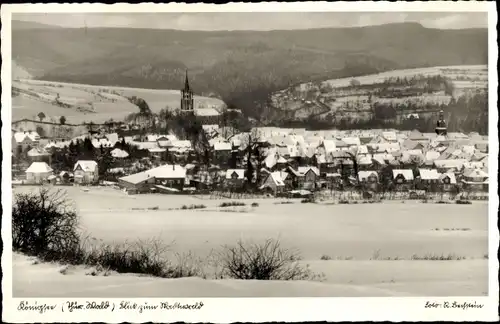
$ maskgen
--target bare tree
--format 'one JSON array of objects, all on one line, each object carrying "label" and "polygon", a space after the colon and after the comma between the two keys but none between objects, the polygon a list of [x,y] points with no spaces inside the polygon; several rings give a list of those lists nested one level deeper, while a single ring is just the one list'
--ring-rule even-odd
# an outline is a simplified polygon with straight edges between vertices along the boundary
[{"label": "bare tree", "polygon": [[79,237],[77,233],[78,216],[71,207],[67,199],[64,191],[60,190],[52,191],[43,187],[36,193],[16,194],[12,213],[12,229],[13,249],[27,253],[37,255],[41,255],[54,251],[64,251],[72,248],[79,243]]}]

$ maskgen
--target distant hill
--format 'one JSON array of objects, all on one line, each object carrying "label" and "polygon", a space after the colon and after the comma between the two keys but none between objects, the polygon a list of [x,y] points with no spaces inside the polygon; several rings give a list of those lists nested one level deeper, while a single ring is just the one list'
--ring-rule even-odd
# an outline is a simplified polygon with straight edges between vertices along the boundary
[{"label": "distant hill", "polygon": [[42,29],[58,29],[63,27],[58,26],[40,23],[36,22],[24,21],[16,20],[12,20],[11,24],[11,28],[14,30],[21,30]]},{"label": "distant hill", "polygon": [[12,54],[16,61],[35,77],[56,81],[162,89],[177,89],[181,87],[185,69],[189,69],[192,86],[197,94],[213,93],[229,104],[242,109],[249,116],[262,117],[266,109],[264,104],[272,92],[303,82],[361,75],[396,69],[446,65],[464,65],[487,64],[487,29],[443,30],[426,28],[416,23],[404,23],[369,27],[274,31],[191,31],[115,28],[13,28]]}]

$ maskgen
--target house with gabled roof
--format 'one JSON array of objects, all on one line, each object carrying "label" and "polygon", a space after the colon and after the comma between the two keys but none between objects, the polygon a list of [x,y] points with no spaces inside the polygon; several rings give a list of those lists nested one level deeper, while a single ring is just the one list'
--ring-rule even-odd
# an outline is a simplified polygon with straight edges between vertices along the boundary
[{"label": "house with gabled roof", "polygon": [[223,141],[225,142],[217,142],[213,143],[213,150],[214,164],[216,164],[222,166],[228,165],[231,157],[232,146],[231,143],[227,142]]},{"label": "house with gabled roof", "polygon": [[371,170],[367,170],[369,171],[359,171],[358,174],[358,179],[361,185],[366,189],[376,191],[378,188],[379,177],[377,171]]},{"label": "house with gabled roof", "polygon": [[489,183],[489,175],[481,169],[471,169],[467,170],[464,170],[461,182],[463,187],[465,190],[482,191],[487,191]]},{"label": "house with gabled roof", "polygon": [[400,190],[407,190],[413,188],[414,184],[414,178],[413,171],[410,169],[394,169],[393,171],[392,169],[393,175],[393,182],[396,187]]},{"label": "house with gabled roof", "polygon": [[238,189],[242,188],[246,180],[245,174],[246,170],[244,169],[228,169],[227,171],[226,169],[225,181],[225,185],[230,188],[234,189]]},{"label": "house with gabled roof", "polygon": [[263,182],[259,189],[269,191],[273,193],[275,195],[279,193],[284,192],[286,187],[285,182],[286,177],[288,177],[288,173],[279,171],[269,173]]},{"label": "house with gabled roof", "polygon": [[27,183],[34,184],[41,184],[47,181],[49,177],[53,175],[53,170],[47,163],[43,162],[33,162],[30,166],[25,172],[26,172],[26,179]]},{"label": "house with gabled roof", "polygon": [[99,178],[98,165],[96,161],[88,160],[80,160],[75,163],[73,170],[74,176],[74,182],[81,184],[94,184],[98,183]]}]

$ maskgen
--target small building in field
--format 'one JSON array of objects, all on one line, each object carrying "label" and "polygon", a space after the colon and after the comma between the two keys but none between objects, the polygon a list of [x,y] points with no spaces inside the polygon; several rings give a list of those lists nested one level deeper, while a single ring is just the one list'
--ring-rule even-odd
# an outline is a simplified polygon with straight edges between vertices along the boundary
[{"label": "small building in field", "polygon": [[155,178],[150,176],[146,171],[126,176],[118,179],[118,183],[120,187],[125,189],[127,192],[134,193],[142,193],[147,192],[154,188],[155,182]]},{"label": "small building in field", "polygon": [[462,181],[462,185],[465,190],[476,191],[487,191],[489,182],[489,175],[482,170],[478,169],[471,169],[464,172]]},{"label": "small building in field", "polygon": [[119,178],[118,180],[119,186],[132,193],[140,193],[147,192],[154,188],[161,191],[174,192],[182,191],[186,182],[186,169],[179,165],[163,165],[158,167],[145,171]]},{"label": "small building in field", "polygon": [[97,161],[88,160],[79,160],[75,165],[73,170],[74,176],[74,182],[80,184],[97,184],[99,179],[98,166]]},{"label": "small building in field", "polygon": [[26,179],[27,183],[32,184],[41,184],[48,181],[48,179],[52,174],[53,176],[53,170],[47,163],[43,162],[33,162],[30,166],[26,171]]},{"label": "small building in field", "polygon": [[442,173],[439,178],[442,190],[447,192],[452,191],[458,189],[457,187],[457,183],[455,175],[452,171],[448,173]]},{"label": "small building in field", "polygon": [[364,188],[375,191],[378,189],[378,184],[379,180],[378,173],[375,171],[359,171],[358,173],[358,177],[359,181],[362,185]]},{"label": "small building in field", "polygon": [[25,131],[21,132],[15,132],[12,136],[12,144],[13,144],[12,148],[15,153],[19,150],[23,152],[27,151],[30,148],[37,146],[40,140],[40,136],[37,132],[33,131]]},{"label": "small building in field", "polygon": [[400,190],[408,190],[413,187],[414,182],[414,178],[413,171],[409,169],[394,169],[393,172],[393,182],[396,187]]},{"label": "small building in field", "polygon": [[432,191],[436,191],[440,186],[440,175],[436,169],[425,169],[421,168],[417,170],[419,174],[417,178],[416,180],[415,178],[417,188],[423,190]]},{"label": "small building in field", "polygon": [[231,158],[232,145],[228,142],[215,142],[213,145],[213,151],[214,163],[218,165],[228,165]]},{"label": "small building in field", "polygon": [[283,176],[286,178],[288,174],[284,172],[277,171],[275,172],[269,173],[267,177],[265,179],[260,189],[268,191],[274,194],[275,195],[284,192],[286,187]]},{"label": "small building in field", "polygon": [[166,164],[146,171],[148,175],[155,178],[156,185],[161,185],[165,187],[181,190],[184,188],[186,181],[186,169],[180,165],[172,164]]},{"label": "small building in field", "polygon": [[238,188],[242,188],[246,179],[245,176],[245,169],[228,169],[227,171],[226,169],[225,183],[226,187],[234,189]]},{"label": "small building in field", "polygon": [[307,166],[301,166],[296,169],[290,167],[286,170],[291,178],[292,185],[294,189],[301,189],[312,190],[316,189],[318,180],[319,182],[320,172],[317,167]]}]

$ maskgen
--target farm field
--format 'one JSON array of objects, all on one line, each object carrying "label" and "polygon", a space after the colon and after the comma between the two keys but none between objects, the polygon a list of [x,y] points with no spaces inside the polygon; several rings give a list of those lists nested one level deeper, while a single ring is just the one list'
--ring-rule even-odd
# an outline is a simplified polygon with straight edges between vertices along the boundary
[{"label": "farm field", "polygon": [[[378,83],[382,83],[385,79],[390,78],[405,77],[410,78],[417,75],[431,76],[442,75],[448,77],[455,82],[459,81],[463,77],[468,77],[480,80],[481,81],[487,81],[488,74],[487,65],[472,65],[470,66],[448,66],[398,70],[391,71],[357,77],[355,79],[362,85],[366,85]],[[331,79],[324,82],[335,88],[340,87],[348,87],[353,78]],[[459,84],[463,86],[475,83],[470,81],[461,81]]]},{"label": "farm field", "polygon": [[[121,243],[128,240],[159,238],[166,243],[174,242],[170,252],[185,253],[191,252],[201,258],[205,258],[222,246],[235,244],[241,237],[244,241],[259,242],[271,238],[280,239],[282,247],[300,250],[304,263],[309,264],[312,271],[326,275],[324,282],[246,282],[234,280],[205,280],[197,278],[175,279],[140,278],[130,275],[99,277],[84,276],[83,272],[64,276],[59,273],[57,264],[42,264],[32,265],[24,256],[14,255],[14,296],[78,296],[107,297],[118,296],[125,291],[129,297],[176,296],[256,296],[353,296],[486,295],[488,280],[488,263],[487,204],[483,202],[475,202],[471,205],[451,205],[423,204],[416,202],[391,202],[376,204],[341,205],[303,204],[295,200],[293,204],[276,204],[277,199],[262,199],[242,200],[248,206],[234,208],[237,212],[222,212],[218,205],[226,200],[212,200],[191,196],[147,195],[130,196],[111,188],[92,188],[87,193],[76,187],[68,187],[67,191],[81,217],[81,230],[104,242]],[[413,255],[423,256],[428,254],[439,255],[453,254],[467,259],[455,261],[410,260]],[[167,210],[191,204],[204,204],[208,208],[201,210]],[[47,275],[27,280],[40,266],[46,270]],[[32,187],[16,187],[13,193],[36,189]],[[157,206],[158,210],[132,210]],[[257,202],[260,206],[250,207],[252,202]],[[321,260],[321,256],[328,256],[331,260]],[[405,260],[386,260],[398,257]]]},{"label": "farm field", "polygon": [[[33,118],[42,110],[49,120],[52,118],[58,120],[60,116],[65,116],[68,123],[77,124],[90,121],[97,123],[112,119],[121,120],[129,114],[138,111],[137,107],[129,102],[126,97],[136,96],[144,99],[148,104],[153,112],[156,113],[165,108],[175,109],[179,107],[180,94],[179,90],[166,90],[100,86],[23,79],[13,81],[13,86],[31,94],[22,94],[13,98],[12,117],[14,121],[24,118]],[[219,107],[224,103],[220,99],[195,96],[195,106],[202,108],[206,108],[214,106]],[[59,101],[73,106],[68,109],[51,103],[59,94]],[[77,109],[78,105],[87,110]],[[115,94],[110,93],[112,90]]]}]

